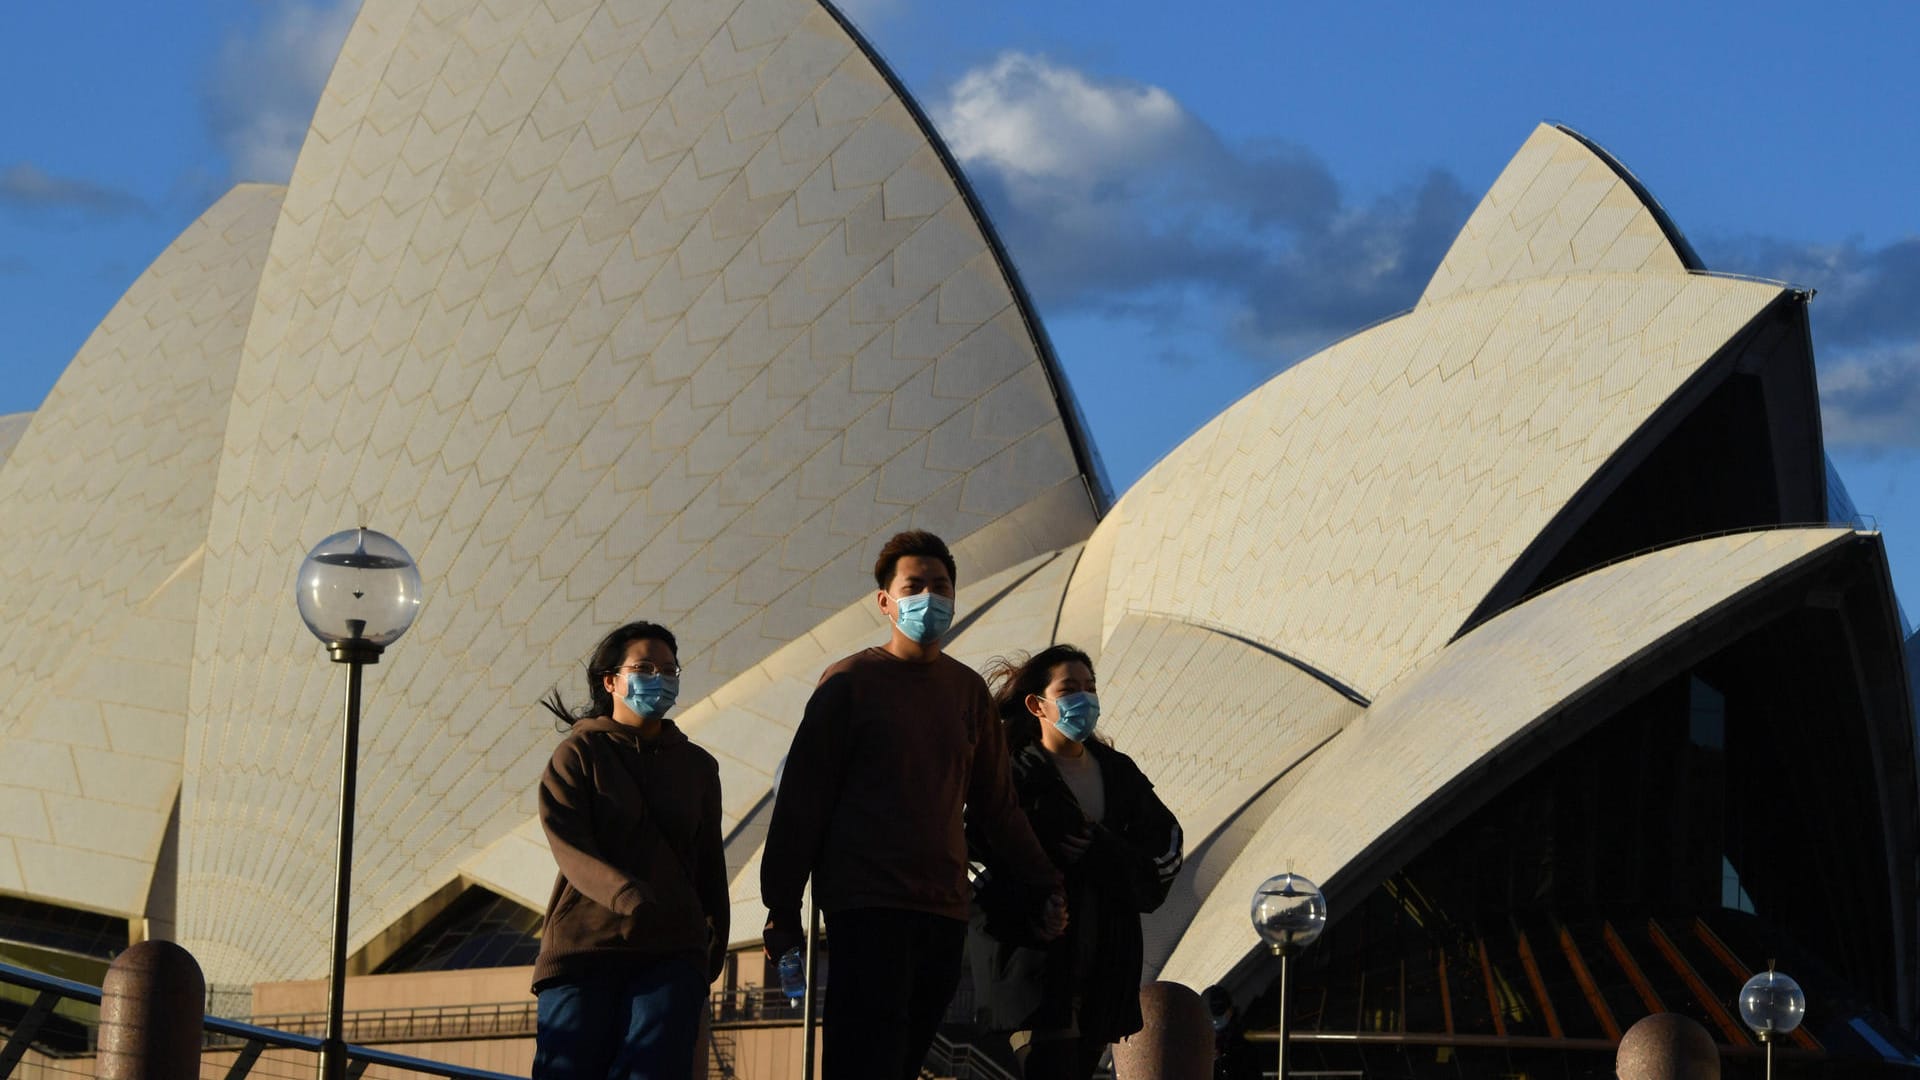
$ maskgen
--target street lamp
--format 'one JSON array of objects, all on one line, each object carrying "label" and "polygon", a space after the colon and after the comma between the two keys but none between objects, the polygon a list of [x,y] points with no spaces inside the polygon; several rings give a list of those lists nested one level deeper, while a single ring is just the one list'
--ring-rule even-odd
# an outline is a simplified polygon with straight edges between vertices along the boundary
[{"label": "street lamp", "polygon": [[344,1080],[347,1065],[343,1032],[344,984],[362,666],[378,662],[382,651],[405,633],[416,616],[421,600],[421,578],[412,558],[395,540],[381,533],[361,527],[330,535],[309,552],[299,571],[295,594],[299,612],[308,629],[327,646],[333,662],[349,664],[348,690],[345,707],[340,810],[336,859],[336,884],[327,1027],[321,1053],[322,1080]]},{"label": "street lamp", "polygon": [[1256,931],[1280,961],[1277,1078],[1283,1080],[1286,1076],[1287,1030],[1290,956],[1316,940],[1324,930],[1327,920],[1327,906],[1321,890],[1310,880],[1288,872],[1270,878],[1259,887],[1253,900],[1252,919]]},{"label": "street lamp", "polygon": [[1805,1015],[1805,995],[1797,982],[1788,976],[1773,970],[1770,962],[1769,970],[1750,978],[1741,989],[1738,1002],[1742,1019],[1764,1045],[1766,1057],[1766,1077],[1771,1080],[1774,1041],[1800,1027]]}]

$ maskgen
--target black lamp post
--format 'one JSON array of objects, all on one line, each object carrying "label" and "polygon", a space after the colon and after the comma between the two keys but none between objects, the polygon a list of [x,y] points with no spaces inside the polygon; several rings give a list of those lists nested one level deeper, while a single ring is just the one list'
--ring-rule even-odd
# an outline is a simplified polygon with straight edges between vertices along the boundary
[{"label": "black lamp post", "polygon": [[347,1063],[343,1033],[344,983],[362,674],[363,665],[377,663],[383,650],[407,632],[421,604],[421,577],[411,557],[395,540],[383,534],[362,527],[333,534],[314,547],[301,566],[295,593],[299,612],[308,629],[327,646],[332,661],[350,665],[345,710],[334,915],[327,1026],[321,1054],[322,1080],[345,1080]]},{"label": "black lamp post", "polygon": [[1327,906],[1321,890],[1309,880],[1289,872],[1271,877],[1256,890],[1251,912],[1254,928],[1280,961],[1279,998],[1277,1041],[1277,1079],[1285,1080],[1288,1031],[1289,963],[1292,955],[1315,941],[1324,930],[1327,919]]}]

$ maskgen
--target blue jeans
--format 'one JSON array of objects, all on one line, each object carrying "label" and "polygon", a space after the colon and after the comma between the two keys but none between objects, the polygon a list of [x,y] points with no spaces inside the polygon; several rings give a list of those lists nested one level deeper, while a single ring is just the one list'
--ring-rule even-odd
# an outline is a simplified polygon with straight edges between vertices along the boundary
[{"label": "blue jeans", "polygon": [[631,973],[547,986],[538,992],[538,1020],[533,1080],[684,1080],[691,1076],[707,987],[704,969],[692,958],[672,957],[646,963]]}]

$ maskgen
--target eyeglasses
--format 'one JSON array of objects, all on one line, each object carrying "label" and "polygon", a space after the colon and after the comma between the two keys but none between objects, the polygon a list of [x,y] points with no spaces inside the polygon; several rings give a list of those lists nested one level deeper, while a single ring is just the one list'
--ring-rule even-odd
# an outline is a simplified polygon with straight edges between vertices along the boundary
[{"label": "eyeglasses", "polygon": [[615,670],[618,672],[639,675],[643,677],[663,677],[678,678],[682,669],[677,664],[663,668],[647,661],[643,661],[633,665],[623,666]]}]

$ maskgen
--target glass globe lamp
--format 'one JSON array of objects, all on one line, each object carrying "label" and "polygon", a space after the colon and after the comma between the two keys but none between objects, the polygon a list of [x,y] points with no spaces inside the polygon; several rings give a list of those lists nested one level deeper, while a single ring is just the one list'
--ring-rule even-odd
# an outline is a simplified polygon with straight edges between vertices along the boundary
[{"label": "glass globe lamp", "polygon": [[1764,1039],[1789,1034],[1801,1025],[1805,1013],[1805,995],[1796,981],[1785,974],[1770,970],[1753,976],[1742,988],[1738,1000],[1741,1017],[1749,1028]]},{"label": "glass globe lamp", "polygon": [[1327,906],[1321,890],[1310,879],[1288,872],[1270,878],[1259,887],[1253,900],[1252,921],[1258,934],[1276,954],[1289,953],[1309,945],[1321,935],[1327,922]]},{"label": "glass globe lamp", "polygon": [[312,548],[300,568],[296,591],[298,610],[308,629],[331,649],[336,660],[370,662],[409,629],[421,604],[421,576],[413,560],[401,545],[385,534],[362,527],[334,533]]}]

